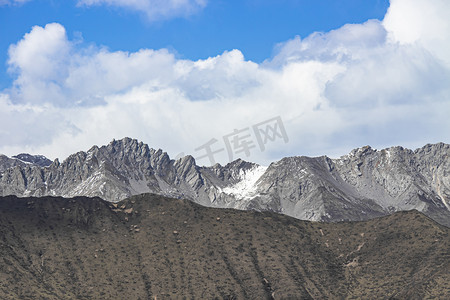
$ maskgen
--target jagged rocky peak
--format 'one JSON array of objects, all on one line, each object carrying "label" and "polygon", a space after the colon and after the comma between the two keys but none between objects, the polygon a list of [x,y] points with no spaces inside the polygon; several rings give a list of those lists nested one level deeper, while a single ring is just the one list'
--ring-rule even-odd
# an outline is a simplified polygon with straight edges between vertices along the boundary
[{"label": "jagged rocky peak", "polygon": [[431,144],[427,144],[424,146],[415,150],[414,152],[417,153],[425,153],[436,152],[445,151],[449,149],[450,149],[450,145],[442,142],[438,142],[440,143]]},{"label": "jagged rocky peak", "polygon": [[394,159],[397,157],[410,157],[414,156],[414,151],[403,147],[401,146],[393,146],[395,147],[391,147],[381,150],[386,152],[387,156],[393,157]]},{"label": "jagged rocky peak", "polygon": [[258,165],[254,163],[245,161],[239,158],[229,163],[223,168],[230,169],[239,169],[246,170],[251,169]]},{"label": "jagged rocky peak", "polygon": [[224,166],[216,165],[213,167],[208,168],[213,170],[220,179],[227,181],[233,182],[237,180],[243,179],[246,173],[253,170],[260,166],[257,164],[245,161],[239,158],[229,163]]},{"label": "jagged rocky peak", "polygon": [[189,155],[187,155],[185,156],[180,158],[175,161],[174,162],[174,167],[178,169],[188,170],[189,169],[192,167],[196,167],[196,162],[193,156]]},{"label": "jagged rocky peak", "polygon": [[48,167],[52,162],[44,156],[40,155],[33,155],[22,153],[11,158],[5,155],[0,155],[0,173],[10,168],[17,167]]},{"label": "jagged rocky peak", "polygon": [[58,158],[56,158],[51,164],[49,167],[52,168],[56,168],[60,167],[61,164]]},{"label": "jagged rocky peak", "polygon": [[164,172],[166,169],[173,161],[171,161],[169,155],[165,152],[160,149],[156,150],[154,149],[150,149],[150,163],[152,168],[159,171],[160,172]]},{"label": "jagged rocky peak", "polygon": [[31,155],[26,153],[22,153],[12,157],[20,160],[26,163],[29,163],[43,167],[45,167],[49,166],[52,162],[51,160],[46,157],[42,155]]},{"label": "jagged rocky peak", "polygon": [[190,164],[194,163],[194,164],[196,163],[194,157],[190,155],[186,155],[186,156],[181,157],[175,160],[175,164]]},{"label": "jagged rocky peak", "polygon": [[137,140],[126,137],[120,140],[113,140],[106,146],[101,147],[100,149],[105,151],[110,154],[121,157],[136,158],[142,158],[147,157],[151,154],[153,149],[150,149],[147,144],[146,144]]},{"label": "jagged rocky peak", "polygon": [[87,152],[88,153],[94,154],[98,154],[98,153],[100,149],[97,145],[95,145],[91,147]]},{"label": "jagged rocky peak", "polygon": [[65,170],[69,169],[75,171],[82,168],[85,164],[87,157],[88,156],[86,152],[80,151],[76,153],[71,155],[63,161],[61,165],[59,166]]},{"label": "jagged rocky peak", "polygon": [[377,154],[385,156],[396,155],[405,155],[424,154],[431,153],[435,154],[444,153],[450,149],[450,145],[441,142],[434,144],[428,144],[424,146],[413,151],[413,150],[408,149],[401,146],[394,146],[386,148],[380,150],[374,149],[370,146],[366,146],[358,148],[353,149],[349,154],[342,156],[342,158],[357,157],[362,157],[367,156],[371,154]]},{"label": "jagged rocky peak", "polygon": [[377,152],[377,150],[372,148],[372,147],[368,145],[362,147],[356,148],[350,151],[349,154],[343,156],[340,158],[344,160],[353,159],[359,159]]},{"label": "jagged rocky peak", "polygon": [[448,159],[448,155],[450,150],[450,145],[448,144],[442,143],[439,143],[435,144],[428,144],[423,147],[416,149],[414,152],[415,155],[421,158],[424,158],[430,160],[435,160]]},{"label": "jagged rocky peak", "polygon": [[364,147],[353,149],[349,154],[342,156],[338,159],[332,161],[336,163],[341,167],[349,166],[354,167],[356,164],[358,169],[363,165],[366,166],[366,165],[371,166],[374,164],[375,168],[386,166],[384,167],[401,164],[410,167],[414,167],[415,163],[415,157],[414,151],[400,146],[395,146],[387,148],[380,150],[374,149],[369,146],[364,146]]},{"label": "jagged rocky peak", "polygon": [[320,164],[324,160],[325,156],[316,157],[298,156],[288,157],[283,158],[279,161],[270,164],[268,168],[268,172],[274,171],[276,170],[277,172],[282,171],[286,173],[298,172],[298,171],[310,169],[315,165]]}]

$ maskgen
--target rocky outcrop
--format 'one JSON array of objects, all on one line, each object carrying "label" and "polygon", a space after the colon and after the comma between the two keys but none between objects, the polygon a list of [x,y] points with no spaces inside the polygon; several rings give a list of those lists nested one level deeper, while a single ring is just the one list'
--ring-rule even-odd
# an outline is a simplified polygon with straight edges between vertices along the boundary
[{"label": "rocky outcrop", "polygon": [[449,162],[450,146],[442,143],[426,146],[415,151],[399,147],[393,147],[379,151],[367,146],[354,150],[349,154],[338,159],[331,159],[325,156],[316,158],[302,157],[286,158],[272,164],[261,178],[257,187],[259,196],[252,200],[253,206],[260,209],[281,208],[281,212],[301,219],[329,221],[340,220],[361,220],[398,211],[417,209],[444,224],[450,225],[449,198],[450,189]]},{"label": "rocky outcrop", "polygon": [[217,164],[211,167],[198,167],[191,155],[173,161],[163,150],[155,150],[136,140],[125,138],[101,147],[94,146],[89,151],[73,154],[61,163],[57,160],[45,167],[32,163],[0,156],[0,195],[35,196],[96,196],[115,203],[132,195],[151,193],[178,198],[185,198],[206,206],[275,211],[301,219],[321,221],[364,220],[398,211],[416,209],[426,214],[441,223],[450,226],[450,146],[442,143],[425,146],[414,151],[397,146],[378,151],[368,146],[356,149],[338,159],[331,159],[325,156],[312,158],[300,156],[284,158],[265,167],[238,159],[224,166]]},{"label": "rocky outcrop", "polygon": [[22,161],[22,162],[31,164],[36,165],[41,167],[45,167],[51,165],[52,161],[45,157],[46,156],[38,155],[32,155],[25,153],[24,153],[11,157],[14,159]]}]

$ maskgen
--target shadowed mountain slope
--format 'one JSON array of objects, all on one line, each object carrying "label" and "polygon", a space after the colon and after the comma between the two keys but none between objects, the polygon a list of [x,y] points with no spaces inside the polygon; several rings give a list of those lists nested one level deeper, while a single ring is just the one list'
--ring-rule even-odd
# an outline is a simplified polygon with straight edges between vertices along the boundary
[{"label": "shadowed mountain slope", "polygon": [[12,196],[0,198],[0,299],[168,299],[178,298],[195,299],[334,299],[345,298],[388,299],[448,299],[450,295],[450,252],[449,229],[436,223],[417,211],[402,212],[364,222],[348,222],[331,224],[304,221],[273,213],[207,208],[186,200],[176,200],[146,193],[117,203],[106,202],[98,198],[19,198]]}]

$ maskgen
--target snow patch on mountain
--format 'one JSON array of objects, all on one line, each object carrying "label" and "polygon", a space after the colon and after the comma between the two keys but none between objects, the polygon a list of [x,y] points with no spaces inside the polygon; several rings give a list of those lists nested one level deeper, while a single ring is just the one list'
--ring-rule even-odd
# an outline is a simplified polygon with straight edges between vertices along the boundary
[{"label": "snow patch on mountain", "polygon": [[24,160],[14,157],[10,158],[21,162],[27,165],[32,165],[34,164],[28,161]]},{"label": "snow patch on mountain", "polygon": [[246,170],[240,170],[239,175],[241,179],[239,182],[231,186],[225,187],[222,191],[227,194],[233,196],[237,199],[242,200],[249,200],[254,198],[258,196],[256,192],[256,188],[258,181],[268,168],[264,166],[254,166],[253,168]]}]

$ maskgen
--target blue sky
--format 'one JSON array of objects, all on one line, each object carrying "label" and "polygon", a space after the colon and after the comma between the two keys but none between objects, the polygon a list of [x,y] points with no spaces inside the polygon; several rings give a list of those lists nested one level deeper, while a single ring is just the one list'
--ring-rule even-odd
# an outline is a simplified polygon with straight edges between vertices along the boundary
[{"label": "blue sky", "polygon": [[0,59],[2,63],[0,88],[5,88],[11,84],[12,78],[6,72],[7,51],[10,45],[17,42],[35,25],[44,26],[49,23],[56,22],[64,25],[70,39],[82,37],[85,43],[107,46],[111,50],[137,51],[142,48],[160,49],[167,48],[176,53],[180,57],[194,60],[218,55],[227,50],[239,49],[248,60],[261,62],[273,55],[274,46],[298,35],[304,37],[315,31],[327,31],[338,28],[347,23],[361,23],[369,19],[382,19],[388,7],[388,0],[344,0],[340,1],[322,0],[318,1],[304,0],[273,0],[209,1],[204,8],[186,17],[178,16],[156,20],[149,20],[145,13],[123,8],[99,6],[81,7],[74,1],[35,0],[18,5],[3,5],[0,9]]},{"label": "blue sky", "polygon": [[[198,157],[204,156],[204,145],[211,145],[213,152],[223,149],[214,160],[223,163],[238,157],[265,165],[284,156],[305,155],[317,156],[326,154],[335,157],[348,153],[353,148],[369,145],[378,149],[398,145],[415,149],[429,143],[450,141],[450,126],[450,2],[446,0],[345,0],[339,1],[249,0],[245,1],[181,0],[81,0],[65,1],[43,0],[0,0],[0,148],[0,152],[9,155],[25,152],[63,159],[72,153],[128,136],[165,150],[173,157],[186,153]],[[278,120],[278,130],[283,125],[285,132],[262,146],[256,126],[270,120]],[[243,140],[253,146],[250,151],[239,151]],[[232,133],[240,143],[227,141]],[[205,158],[200,164],[210,164]]]}]

